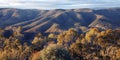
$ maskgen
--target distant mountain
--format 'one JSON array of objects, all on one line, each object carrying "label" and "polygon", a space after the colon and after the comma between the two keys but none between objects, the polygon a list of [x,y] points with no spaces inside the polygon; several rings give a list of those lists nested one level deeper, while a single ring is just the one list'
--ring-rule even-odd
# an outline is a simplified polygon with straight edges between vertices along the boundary
[{"label": "distant mountain", "polygon": [[65,9],[48,10],[40,10],[30,9],[32,10],[28,9],[24,10],[19,9],[7,8],[1,8],[0,11],[0,26],[1,28],[10,29],[13,27],[22,26],[24,32],[38,32],[53,33],[57,33],[65,31],[70,28],[72,28],[84,30],[84,29],[80,28],[82,27],[87,28],[92,27],[96,27],[102,29],[109,29],[109,28],[113,29],[120,28],[120,8],[101,9],[99,10],[85,9],[69,9],[63,10]]}]

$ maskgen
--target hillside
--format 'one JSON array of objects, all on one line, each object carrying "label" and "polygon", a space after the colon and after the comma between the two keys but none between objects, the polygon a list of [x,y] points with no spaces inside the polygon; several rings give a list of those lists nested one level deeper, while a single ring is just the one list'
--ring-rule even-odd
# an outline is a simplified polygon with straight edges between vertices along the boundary
[{"label": "hillside", "polygon": [[38,10],[30,9],[32,10],[27,9],[25,10],[20,9],[4,8],[2,9],[1,7],[0,12],[0,60],[120,60],[120,19],[120,8],[102,9],[98,10],[86,9],[72,9],[66,10],[62,9],[50,10]]},{"label": "hillside", "polygon": [[70,9],[64,10],[64,9],[48,10],[38,10],[30,9],[32,10],[26,9],[27,10],[23,9],[25,10],[18,9],[2,8],[0,10],[0,27],[3,28],[8,29],[12,29],[13,27],[22,26],[24,32],[42,32],[49,33],[53,32],[54,33],[58,33],[68,30],[70,28],[82,29],[81,27],[87,28],[90,27],[97,27],[101,29],[107,29],[112,28],[110,29],[115,29],[120,27],[120,19],[119,21],[120,17],[120,8],[103,9],[96,10],[88,9]]}]

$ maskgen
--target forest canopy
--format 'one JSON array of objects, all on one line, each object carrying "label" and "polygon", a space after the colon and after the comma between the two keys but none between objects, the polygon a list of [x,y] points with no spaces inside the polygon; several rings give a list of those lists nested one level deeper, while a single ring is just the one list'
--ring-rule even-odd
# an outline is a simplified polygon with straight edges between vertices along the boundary
[{"label": "forest canopy", "polygon": [[[33,39],[28,41],[29,40],[25,40],[25,36],[26,37],[24,33],[22,33],[22,27],[19,27],[14,30],[10,31],[9,32],[2,29],[0,29],[0,60],[119,60],[120,58],[120,30],[114,30],[110,29],[106,30],[101,30],[97,28],[90,28],[87,32],[83,33],[78,33],[76,30],[72,29],[67,30],[69,31],[64,31],[64,32],[57,35],[53,33],[51,33],[47,36],[46,36],[41,33],[39,33],[35,34]],[[5,34],[8,33],[8,35]]]}]

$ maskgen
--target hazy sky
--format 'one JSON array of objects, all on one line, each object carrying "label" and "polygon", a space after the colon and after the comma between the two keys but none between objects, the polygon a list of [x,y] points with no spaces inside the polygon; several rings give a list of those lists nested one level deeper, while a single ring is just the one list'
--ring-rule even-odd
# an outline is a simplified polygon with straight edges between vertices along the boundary
[{"label": "hazy sky", "polygon": [[111,7],[120,7],[120,0],[0,0],[0,8],[15,8],[30,9],[62,9],[60,8],[64,9],[79,8],[95,8],[108,7],[108,8]]}]

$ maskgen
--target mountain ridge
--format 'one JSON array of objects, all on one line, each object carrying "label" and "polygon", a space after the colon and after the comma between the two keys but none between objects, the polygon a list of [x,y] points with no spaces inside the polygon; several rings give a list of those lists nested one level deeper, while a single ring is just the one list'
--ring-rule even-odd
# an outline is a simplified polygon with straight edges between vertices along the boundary
[{"label": "mountain ridge", "polygon": [[[120,17],[120,8],[103,9],[96,10],[90,9],[63,9],[47,10],[28,9],[18,9],[0,8],[0,27],[3,28],[8,29],[12,29],[12,27],[22,26],[24,32],[39,32],[54,33],[58,33],[69,29],[70,28],[81,29],[82,31],[81,27],[89,28],[90,27],[96,27],[102,29],[115,29],[120,27],[120,19],[119,21]],[[77,28],[76,26],[77,24]]]}]

